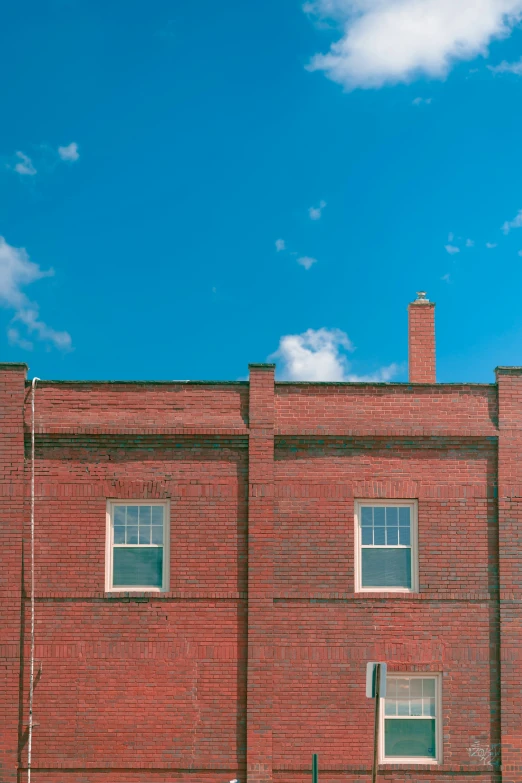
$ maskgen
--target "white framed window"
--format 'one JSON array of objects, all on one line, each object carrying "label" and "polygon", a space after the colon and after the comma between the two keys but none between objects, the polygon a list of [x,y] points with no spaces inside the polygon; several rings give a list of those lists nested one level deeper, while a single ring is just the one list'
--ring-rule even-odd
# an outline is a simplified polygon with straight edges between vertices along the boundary
[{"label": "white framed window", "polygon": [[164,591],[168,590],[169,567],[169,533],[170,507],[168,502],[123,500],[110,500],[107,506],[106,591]]},{"label": "white framed window", "polygon": [[379,591],[394,592],[418,592],[417,519],[417,501],[390,501],[360,500],[355,502],[355,588],[357,592],[374,592]]},{"label": "white framed window", "polygon": [[380,753],[381,763],[442,763],[441,688],[441,676],[437,674],[401,674],[388,674],[386,685],[386,697],[381,702]]}]

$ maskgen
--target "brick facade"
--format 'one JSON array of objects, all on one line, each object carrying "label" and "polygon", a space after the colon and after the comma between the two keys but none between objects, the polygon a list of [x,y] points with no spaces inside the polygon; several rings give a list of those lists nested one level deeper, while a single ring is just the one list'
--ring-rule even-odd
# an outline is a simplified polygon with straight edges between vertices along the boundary
[{"label": "brick facade", "polygon": [[[36,393],[36,473],[35,566],[36,648],[32,780],[38,783],[226,783],[236,776],[243,783],[303,783],[310,780],[311,752],[318,752],[321,783],[369,781],[372,760],[373,702],[365,698],[365,667],[367,660],[386,660],[390,672],[436,672],[442,675],[443,760],[437,765],[381,764],[379,781],[440,783],[457,778],[463,783],[522,782],[522,368],[498,368],[496,384],[435,384],[433,305],[413,303],[410,307],[410,352],[414,376],[408,384],[274,383],[274,365],[251,365],[249,382],[209,383],[38,382]],[[30,461],[31,393],[24,365],[0,365],[0,534],[2,561],[0,572],[0,783],[25,783],[27,776],[30,562]],[[355,592],[354,500],[414,500],[418,503],[419,593]],[[168,592],[106,592],[106,507],[108,499],[170,500],[170,583]]]}]

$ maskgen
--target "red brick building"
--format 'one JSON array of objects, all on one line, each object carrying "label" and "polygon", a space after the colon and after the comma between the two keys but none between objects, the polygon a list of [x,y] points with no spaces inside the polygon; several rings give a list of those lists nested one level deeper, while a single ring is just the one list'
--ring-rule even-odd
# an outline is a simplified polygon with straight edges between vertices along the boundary
[{"label": "red brick building", "polygon": [[[522,781],[522,367],[497,368],[495,384],[439,384],[435,383],[434,306],[421,298],[409,306],[410,383],[274,383],[274,365],[251,365],[249,382],[37,382],[35,392],[35,459],[31,459],[32,389],[23,364],[0,364],[0,674],[0,782],[11,783],[28,779],[31,606],[34,599],[34,656],[31,779],[37,783],[226,783],[233,777],[244,783],[303,783],[310,780],[311,752],[318,752],[321,783],[368,781],[372,762],[373,702],[365,697],[365,662],[378,659],[388,663],[388,693],[383,705],[379,778],[396,783],[408,781]],[[31,579],[31,473],[34,466],[34,584]]]}]

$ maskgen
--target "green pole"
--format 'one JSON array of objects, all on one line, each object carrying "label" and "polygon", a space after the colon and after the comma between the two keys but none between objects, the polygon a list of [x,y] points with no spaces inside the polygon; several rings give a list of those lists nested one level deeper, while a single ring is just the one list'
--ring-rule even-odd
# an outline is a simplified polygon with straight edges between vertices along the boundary
[{"label": "green pole", "polygon": [[312,783],[318,783],[318,756],[315,752],[312,757]]}]

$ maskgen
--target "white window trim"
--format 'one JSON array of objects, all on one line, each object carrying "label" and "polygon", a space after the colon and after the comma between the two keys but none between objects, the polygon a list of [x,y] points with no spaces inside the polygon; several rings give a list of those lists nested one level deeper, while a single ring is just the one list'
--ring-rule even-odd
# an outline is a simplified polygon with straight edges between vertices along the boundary
[{"label": "white window trim", "polygon": [[[146,500],[127,499],[112,499],[107,501],[106,512],[106,551],[105,574],[105,592],[122,592],[126,593],[133,592],[167,592],[169,588],[170,566],[170,501]],[[114,507],[119,505],[134,506],[144,505],[153,506],[162,506],[164,510],[163,541],[163,587],[143,586],[132,586],[112,587],[113,573],[113,529],[112,520]]]},{"label": "white window trim", "polygon": [[[418,504],[416,500],[376,499],[360,499],[355,501],[354,507],[355,531],[355,593],[419,593],[418,555]],[[394,587],[363,587],[361,583],[362,579],[361,556],[362,547],[361,542],[360,510],[362,506],[379,506],[409,507],[411,511],[411,550],[412,572],[412,588]]]},{"label": "white window trim", "polygon": [[[435,721],[436,757],[385,757],[385,698],[381,699],[380,709],[379,744],[379,764],[423,764],[438,765],[442,764],[443,756],[443,737],[442,714],[442,677],[440,673],[428,672],[393,672],[388,674],[389,678],[393,677],[424,678],[435,679],[435,685],[436,712]],[[400,716],[392,719],[400,720]],[[410,717],[404,716],[405,720]],[[419,719],[426,719],[419,716]]]}]

